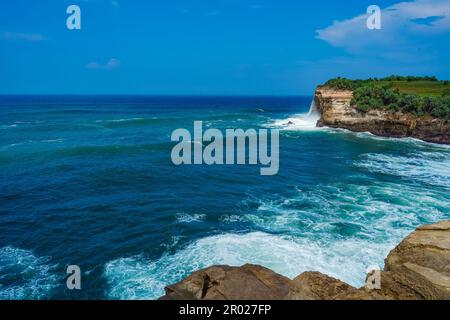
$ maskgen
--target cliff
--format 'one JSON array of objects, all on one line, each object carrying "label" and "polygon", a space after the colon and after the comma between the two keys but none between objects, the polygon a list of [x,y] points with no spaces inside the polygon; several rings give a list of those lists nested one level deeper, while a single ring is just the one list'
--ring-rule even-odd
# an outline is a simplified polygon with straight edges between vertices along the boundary
[{"label": "cliff", "polygon": [[306,272],[292,280],[260,266],[252,265],[246,265],[241,267],[215,266],[196,272],[180,282],[166,288],[166,295],[159,299],[166,300],[299,300],[432,300],[441,299],[450,300],[450,219],[436,224],[420,227],[400,243],[386,258],[384,270],[368,275],[368,283],[377,285],[371,285],[361,288],[355,288],[341,281],[317,272]]},{"label": "cliff", "polygon": [[371,110],[367,112],[360,112],[350,105],[353,97],[352,91],[348,91],[332,89],[324,86],[317,88],[314,99],[321,116],[317,126],[325,126],[335,128],[342,128],[357,132],[369,132],[373,134],[381,136],[398,138],[411,137],[434,143],[450,144],[450,120],[436,119],[430,116],[423,116],[419,117],[411,114],[407,114],[390,110]]}]

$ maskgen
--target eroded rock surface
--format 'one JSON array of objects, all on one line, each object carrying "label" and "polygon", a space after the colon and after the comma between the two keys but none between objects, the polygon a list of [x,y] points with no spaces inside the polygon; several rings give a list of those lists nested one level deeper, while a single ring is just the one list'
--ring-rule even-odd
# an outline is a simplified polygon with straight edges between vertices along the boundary
[{"label": "eroded rock surface", "polygon": [[253,265],[245,265],[241,267],[217,266],[198,271],[182,281],[166,288],[166,295],[161,299],[192,299],[197,300],[201,299],[210,300],[281,300],[289,293],[290,287],[290,279],[280,275],[264,267]]},{"label": "eroded rock surface", "polygon": [[291,281],[291,290],[286,298],[290,300],[334,300],[341,294],[347,295],[351,293],[355,293],[359,290],[341,281],[318,272],[305,272]]},{"label": "eroded rock surface", "polygon": [[436,119],[430,116],[417,116],[389,110],[371,110],[368,112],[361,112],[357,110],[350,104],[353,97],[352,91],[337,90],[325,87],[318,87],[316,91],[314,99],[321,115],[318,125],[336,128],[342,128],[357,132],[369,132],[375,135],[398,138],[411,137],[434,143],[450,144],[450,120]]},{"label": "eroded rock surface", "polygon": [[395,275],[396,281],[416,294],[417,298],[422,299],[450,299],[450,219],[433,225],[424,226],[419,228],[400,243],[389,255],[385,261],[385,271]]}]

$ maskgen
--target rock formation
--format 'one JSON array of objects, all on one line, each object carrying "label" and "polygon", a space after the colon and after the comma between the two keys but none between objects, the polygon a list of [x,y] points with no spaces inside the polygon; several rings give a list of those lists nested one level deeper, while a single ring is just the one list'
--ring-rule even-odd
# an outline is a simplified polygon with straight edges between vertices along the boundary
[{"label": "rock formation", "polygon": [[434,143],[450,144],[450,120],[436,119],[430,116],[423,116],[419,117],[411,114],[407,114],[390,110],[371,110],[367,112],[360,112],[351,105],[351,101],[353,97],[352,91],[338,90],[326,87],[318,87],[316,91],[314,99],[321,115],[318,125],[323,126],[346,129],[357,132],[369,132],[375,135],[398,138],[411,137]]},{"label": "rock formation", "polygon": [[217,266],[198,271],[179,283],[166,288],[166,295],[161,299],[193,299],[197,300],[202,299],[211,300],[271,300],[278,299],[287,295],[290,289],[290,279],[277,274],[266,268],[254,265],[245,265],[241,267]]},{"label": "rock formation", "polygon": [[[180,282],[166,288],[166,295],[161,298],[167,300],[175,299],[188,300],[331,300],[428,300],[442,299],[450,300],[450,219],[436,224],[420,227],[400,243],[389,255],[385,261],[385,267],[383,271],[378,271],[380,282],[378,289],[370,288],[355,288],[341,281],[317,272],[306,272],[291,280],[261,266],[247,265],[241,267],[215,266],[196,272]],[[373,273],[367,276],[372,277]]]}]

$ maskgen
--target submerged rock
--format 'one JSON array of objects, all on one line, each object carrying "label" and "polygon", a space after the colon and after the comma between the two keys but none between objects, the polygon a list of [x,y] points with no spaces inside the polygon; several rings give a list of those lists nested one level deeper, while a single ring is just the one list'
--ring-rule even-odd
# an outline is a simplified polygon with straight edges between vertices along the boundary
[{"label": "submerged rock", "polygon": [[450,144],[450,120],[441,119],[437,119],[430,116],[417,116],[410,114],[388,110],[371,110],[367,112],[360,112],[351,105],[351,101],[353,97],[353,91],[339,90],[326,87],[318,87],[315,93],[314,101],[321,115],[318,125],[320,127],[325,126],[335,128],[342,128],[357,132],[368,132],[380,136],[399,138],[411,137],[434,143]]},{"label": "submerged rock", "polygon": [[[430,300],[441,299],[450,300],[450,219],[439,223],[420,227],[400,243],[386,258],[384,271],[379,272],[380,286],[375,289],[367,287],[363,288],[355,288],[341,281],[317,272],[306,272],[291,280],[264,267],[253,265],[245,265],[241,267],[215,266],[196,272],[187,278],[176,284],[167,287],[165,296],[159,299],[204,300],[376,300]],[[367,277],[373,277],[372,273]]]}]

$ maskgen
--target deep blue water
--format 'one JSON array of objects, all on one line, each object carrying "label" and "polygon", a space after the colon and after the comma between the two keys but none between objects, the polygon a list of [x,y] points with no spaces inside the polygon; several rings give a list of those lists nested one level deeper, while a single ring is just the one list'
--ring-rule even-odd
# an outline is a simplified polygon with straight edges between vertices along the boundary
[{"label": "deep blue water", "polygon": [[[301,114],[309,111],[311,97],[3,97],[0,104],[0,299],[88,298],[93,299],[151,299],[162,295],[164,286],[179,280],[194,270],[214,264],[239,265],[250,262],[264,265],[291,278],[306,270],[321,271],[358,286],[363,284],[367,267],[383,266],[384,257],[405,236],[419,225],[450,218],[450,148],[408,139],[386,139],[339,130],[313,129]],[[259,166],[174,166],[170,160],[172,130],[179,128],[192,129],[194,120],[203,120],[205,128],[277,128],[281,130],[280,147],[280,170],[278,176],[260,176]],[[82,268],[82,291],[68,291],[65,285],[66,267],[73,263]]]}]

